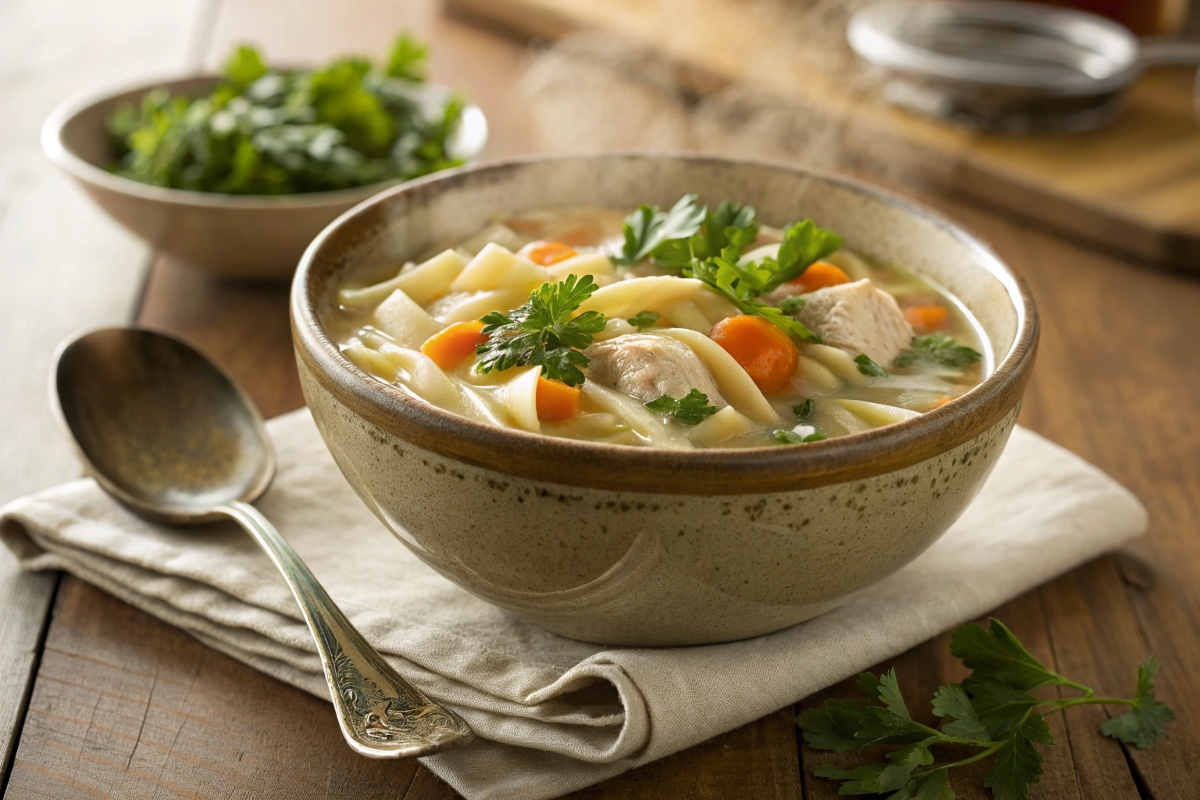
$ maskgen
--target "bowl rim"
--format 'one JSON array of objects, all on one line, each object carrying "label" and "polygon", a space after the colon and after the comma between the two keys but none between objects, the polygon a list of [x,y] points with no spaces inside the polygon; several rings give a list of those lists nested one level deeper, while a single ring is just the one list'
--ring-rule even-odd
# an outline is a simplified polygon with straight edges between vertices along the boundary
[{"label": "bowl rim", "polygon": [[[1026,283],[980,239],[926,207],[857,180],[779,162],[684,154],[629,151],[586,155],[534,155],[448,170],[395,187],[358,204],[325,228],[307,248],[294,277],[290,302],[292,335],[301,369],[348,409],[383,431],[441,456],[508,475],[556,484],[652,494],[711,495],[759,494],[804,489],[872,477],[900,469],[947,452],[991,428],[1019,405],[1034,359],[1039,333],[1038,313]],[[340,239],[355,240],[354,227],[376,223],[383,211],[397,196],[424,192],[432,184],[484,180],[542,162],[666,159],[701,164],[743,165],[785,171],[800,177],[825,181],[913,214],[955,238],[1004,286],[1017,317],[1017,331],[1011,346],[985,380],[960,397],[921,416],[873,430],[794,447],[676,450],[588,442],[487,425],[423,402],[371,376],[342,355],[319,322],[316,265]]]},{"label": "bowl rim", "polygon": [[[41,146],[44,153],[54,164],[79,181],[120,194],[171,205],[228,209],[266,209],[313,208],[331,205],[344,205],[410,181],[399,178],[335,190],[279,195],[242,195],[171,188],[144,183],[112,173],[84,158],[67,146],[62,137],[64,128],[83,113],[125,95],[144,94],[157,88],[171,89],[180,85],[206,81],[218,82],[223,76],[209,72],[169,73],[150,81],[144,79],[78,92],[61,103],[48,115],[41,129]],[[478,126],[478,145],[464,156],[468,166],[476,162],[487,143],[489,132],[486,116],[477,104],[469,102],[464,105],[463,115],[470,115],[472,124]],[[427,83],[451,91],[452,87],[433,81]]]}]

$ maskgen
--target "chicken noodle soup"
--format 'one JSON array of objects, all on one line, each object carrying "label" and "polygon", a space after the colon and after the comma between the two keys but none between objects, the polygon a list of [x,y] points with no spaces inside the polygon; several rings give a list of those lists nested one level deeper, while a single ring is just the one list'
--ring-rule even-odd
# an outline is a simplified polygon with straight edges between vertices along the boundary
[{"label": "chicken noodle soup", "polygon": [[846,250],[837,234],[804,220],[778,228],[758,222],[753,208],[728,202],[707,208],[690,194],[668,209],[644,206],[633,211],[587,208],[536,211],[497,221],[467,240],[417,263],[388,267],[342,284],[327,326],[346,357],[373,376],[421,400],[481,422],[554,436],[626,445],[683,448],[800,445],[896,423],[935,409],[979,384],[990,366],[979,328],[964,307],[941,288],[897,266],[880,264]]}]

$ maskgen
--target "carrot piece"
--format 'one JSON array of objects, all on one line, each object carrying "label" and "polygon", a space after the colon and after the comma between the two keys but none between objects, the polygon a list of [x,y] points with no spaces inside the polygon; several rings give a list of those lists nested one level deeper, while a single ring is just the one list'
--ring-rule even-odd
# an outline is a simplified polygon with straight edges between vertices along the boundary
[{"label": "carrot piece", "polygon": [[804,288],[805,292],[811,292],[819,289],[852,282],[849,277],[841,268],[826,262],[816,262],[805,269],[802,274],[790,282]]},{"label": "carrot piece", "polygon": [[905,318],[919,335],[945,329],[948,318],[948,310],[941,306],[919,306],[905,309],[904,314]]},{"label": "carrot piece", "polygon": [[474,354],[477,346],[487,341],[489,337],[481,333],[485,323],[479,320],[456,323],[433,335],[421,345],[421,351],[443,369],[452,369],[467,357]]},{"label": "carrot piece", "polygon": [[934,401],[933,408],[939,408],[945,405],[950,402],[957,398],[950,396],[943,396]]},{"label": "carrot piece", "polygon": [[580,415],[581,388],[570,386],[560,381],[539,376],[536,391],[536,405],[537,413],[539,421],[555,423],[571,420]]},{"label": "carrot piece", "polygon": [[535,241],[524,246],[518,251],[518,255],[522,256],[537,264],[547,267],[578,255],[577,251],[570,246],[561,242],[543,241]]},{"label": "carrot piece", "polygon": [[780,391],[789,384],[798,366],[799,352],[789,336],[773,324],[758,316],[743,315],[729,317],[716,323],[708,335],[733,357],[746,371],[764,393]]}]

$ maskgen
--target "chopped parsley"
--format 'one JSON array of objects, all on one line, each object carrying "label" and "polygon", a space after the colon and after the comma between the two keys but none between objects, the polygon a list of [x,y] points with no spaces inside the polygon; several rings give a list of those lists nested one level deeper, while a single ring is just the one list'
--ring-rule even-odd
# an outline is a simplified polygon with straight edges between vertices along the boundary
[{"label": "chopped parsley", "polygon": [[882,378],[888,376],[887,372],[865,354],[861,354],[853,358],[859,372],[865,376]]},{"label": "chopped parsley", "polygon": [[798,423],[803,424],[807,423],[811,418],[814,411],[815,402],[812,398],[807,398],[800,404],[793,406],[793,411],[796,417]]},{"label": "chopped parsley", "polygon": [[639,331],[652,326],[662,317],[659,313],[652,311],[646,310],[640,312],[633,317],[626,320],[630,325],[636,327]]},{"label": "chopped parsley", "polygon": [[793,316],[805,305],[806,301],[803,297],[797,296],[790,296],[783,299],[777,304],[777,308],[786,315]]},{"label": "chopped parsley", "polygon": [[828,437],[825,433],[818,431],[805,435],[797,433],[793,430],[783,429],[777,429],[771,433],[772,439],[781,444],[791,444],[810,443],[824,440]]},{"label": "chopped parsley", "polygon": [[652,411],[672,416],[687,425],[696,425],[717,412],[716,408],[709,404],[708,396],[697,389],[693,388],[688,394],[679,399],[675,399],[665,394],[656,399],[645,404],[646,408]]},{"label": "chopped parsley", "polygon": [[953,336],[940,332],[924,336],[913,337],[911,345],[912,349],[904,351],[895,359],[894,365],[901,368],[908,367],[920,361],[930,362],[951,367],[965,367],[980,361],[982,357],[981,353],[969,347],[957,344]]},{"label": "chopped parsley", "polygon": [[669,240],[680,239],[686,240],[698,231],[705,218],[706,210],[697,204],[697,194],[683,195],[669,211],[663,212],[656,206],[642,205],[623,221],[624,244],[621,254],[613,259],[615,264],[630,266],[650,256],[661,245]]},{"label": "chopped parsley", "polygon": [[[885,794],[892,798],[927,798],[931,800],[953,800],[947,777],[949,770],[995,756],[992,768],[982,782],[997,800],[1028,800],[1031,786],[1040,780],[1044,758],[1039,748],[1056,744],[1044,714],[1089,704],[1126,706],[1130,710],[1103,723],[1099,729],[1105,735],[1142,749],[1161,739],[1175,714],[1153,694],[1158,664],[1152,655],[1139,666],[1136,694],[1130,699],[1097,696],[1094,690],[1053,672],[1032,655],[1003,624],[993,618],[988,629],[973,623],[958,628],[951,636],[950,649],[972,672],[963,682],[939,688],[932,698],[932,713],[943,721],[935,728],[914,720],[901,693],[894,669],[880,675],[862,673],[856,686],[870,703],[834,698],[802,712],[796,720],[810,748],[840,753],[882,745],[901,745],[873,764],[859,757],[851,769],[822,766],[813,771],[816,776],[843,782],[839,794]],[[1029,692],[1045,685],[1074,690],[1082,694],[1056,693],[1043,699]],[[938,762],[932,748],[952,745],[951,760]],[[976,751],[962,758],[963,747]]]},{"label": "chopped parsley", "polygon": [[592,343],[595,334],[603,330],[606,320],[602,313],[589,311],[572,318],[572,313],[598,289],[590,274],[579,278],[570,274],[565,280],[556,284],[546,283],[531,292],[528,302],[506,315],[500,312],[491,312],[481,319],[485,326],[481,331],[490,338],[476,348],[477,359],[475,370],[481,373],[524,366],[541,366],[543,376],[576,386],[585,380],[582,369],[590,360],[580,351]]}]

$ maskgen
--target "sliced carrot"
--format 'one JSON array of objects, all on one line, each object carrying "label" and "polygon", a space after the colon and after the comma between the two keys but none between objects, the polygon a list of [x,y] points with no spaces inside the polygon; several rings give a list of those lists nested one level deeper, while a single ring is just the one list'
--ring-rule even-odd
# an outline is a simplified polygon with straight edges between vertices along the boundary
[{"label": "sliced carrot", "polygon": [[547,267],[578,255],[577,251],[570,246],[561,242],[549,241],[535,241],[524,246],[518,251],[518,255],[522,256],[537,264]]},{"label": "sliced carrot", "polygon": [[957,398],[950,396],[943,396],[934,401],[932,408],[939,408],[945,405],[950,402]]},{"label": "sliced carrot", "polygon": [[767,393],[779,391],[788,385],[797,369],[799,356],[798,349],[787,334],[761,317],[745,315],[729,317],[714,325],[709,336],[731,355],[746,371],[762,391]]},{"label": "sliced carrot", "polygon": [[485,323],[479,320],[456,323],[433,335],[421,345],[421,351],[443,369],[453,369],[467,357],[474,354],[477,346],[486,342],[489,337],[481,333]]},{"label": "sliced carrot", "polygon": [[905,309],[904,314],[906,319],[918,334],[923,334],[944,329],[948,319],[948,310],[941,306],[919,306]]},{"label": "sliced carrot", "polygon": [[543,422],[566,422],[580,415],[581,388],[570,386],[560,381],[539,376],[536,391],[536,406],[538,419]]},{"label": "sliced carrot", "polygon": [[841,268],[826,262],[816,262],[805,269],[801,275],[790,282],[800,286],[807,292],[851,282],[849,277]]}]

